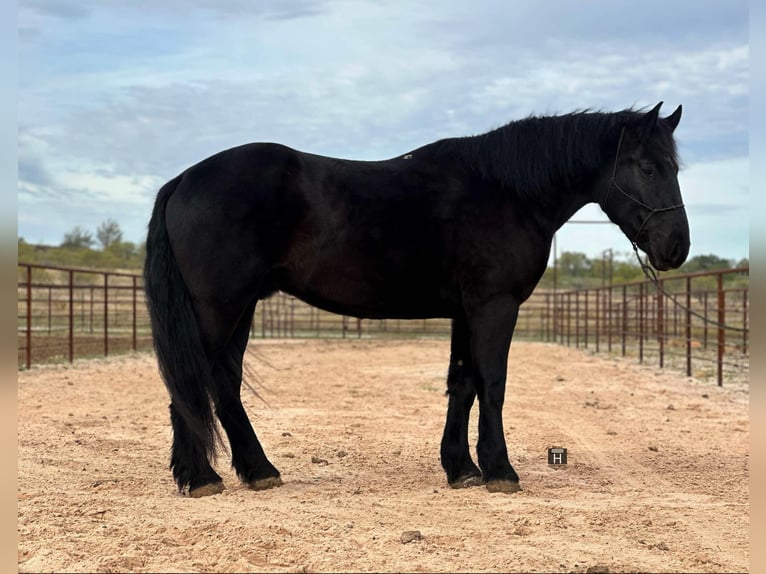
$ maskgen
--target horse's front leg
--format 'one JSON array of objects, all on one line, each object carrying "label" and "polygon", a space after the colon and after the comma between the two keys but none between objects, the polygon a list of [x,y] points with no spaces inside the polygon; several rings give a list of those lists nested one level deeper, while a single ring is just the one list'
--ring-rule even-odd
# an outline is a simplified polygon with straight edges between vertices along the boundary
[{"label": "horse's front leg", "polygon": [[469,316],[470,343],[475,375],[474,382],[479,402],[479,415],[477,453],[479,464],[488,490],[495,492],[515,492],[520,490],[519,478],[509,461],[503,428],[502,414],[506,382],[508,354],[512,336],[518,315],[519,305],[512,296],[496,297],[472,311]]},{"label": "horse's front leg", "polygon": [[468,441],[469,416],[476,397],[476,391],[473,381],[473,363],[469,343],[468,323],[460,316],[453,321],[452,329],[450,362],[447,381],[448,409],[441,447],[441,463],[446,473],[449,484],[454,488],[459,488],[483,484],[481,472],[471,458]]}]

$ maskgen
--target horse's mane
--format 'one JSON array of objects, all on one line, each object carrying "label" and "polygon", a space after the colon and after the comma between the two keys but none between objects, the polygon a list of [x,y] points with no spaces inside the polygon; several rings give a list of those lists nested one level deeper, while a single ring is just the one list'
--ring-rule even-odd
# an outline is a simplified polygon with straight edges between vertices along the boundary
[{"label": "horse's mane", "polygon": [[[571,189],[594,174],[606,162],[614,159],[622,127],[639,119],[643,112],[634,108],[612,113],[594,112],[588,110],[553,116],[533,116],[512,122],[484,134],[438,141],[441,150],[462,158],[468,168],[477,171],[483,179],[499,182],[506,189],[516,194],[523,200],[543,198],[551,188]],[[662,152],[677,161],[675,144],[670,130],[661,130],[655,144],[663,147]]]}]

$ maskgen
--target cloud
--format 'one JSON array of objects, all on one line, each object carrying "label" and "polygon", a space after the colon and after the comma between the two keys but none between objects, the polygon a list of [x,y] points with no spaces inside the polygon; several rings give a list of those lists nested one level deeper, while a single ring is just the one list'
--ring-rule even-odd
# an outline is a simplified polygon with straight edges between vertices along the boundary
[{"label": "cloud", "polygon": [[20,5],[22,17],[29,17],[34,14],[67,20],[68,19],[80,19],[88,17],[92,13],[93,5],[83,1],[74,0],[27,0]]},{"label": "cloud", "polygon": [[[666,101],[669,110],[682,102],[685,114],[677,133],[683,157],[690,167],[747,154],[749,57],[746,26],[746,3],[649,2],[629,7],[622,3],[526,3],[392,2],[198,0],[155,2],[102,3],[95,0],[30,0],[19,5],[19,25],[29,39],[20,48],[19,96],[19,222],[29,216],[26,209],[54,209],[55,202],[81,202],[88,211],[102,208],[100,221],[135,209],[148,215],[155,186],[216,151],[251,141],[276,141],[314,153],[360,159],[383,159],[443,137],[476,134],[527,115],[566,112],[586,107],[611,110]],[[56,238],[79,221],[54,232]]]},{"label": "cloud", "polygon": [[99,0],[27,0],[20,4],[20,23],[25,26],[31,18],[50,18],[64,20],[78,20],[98,17],[106,13],[117,13],[143,19],[152,14],[159,14],[169,18],[181,14],[187,17],[190,13],[199,12],[226,18],[241,18],[245,16],[259,16],[271,19],[293,19],[311,16],[321,13],[326,2],[319,0],[261,0],[254,2],[246,0],[166,0],[159,2],[152,0],[134,0],[128,3],[106,5]]},{"label": "cloud", "polygon": [[749,181],[749,160],[745,156],[692,164],[680,172],[679,181],[690,216],[693,214],[710,221],[711,225],[730,218],[737,221],[736,226],[745,228],[745,233],[748,227]]},{"label": "cloud", "polygon": [[38,157],[28,157],[26,158],[19,158],[18,165],[18,179],[20,183],[27,190],[33,193],[37,190],[44,189],[50,186],[53,181],[46,168],[44,167],[42,159]]},{"label": "cloud", "polygon": [[[254,140],[276,141],[323,154],[373,160],[394,155],[442,137],[478,133],[532,113],[569,112],[587,102],[591,107],[609,109],[652,104],[662,96],[674,105],[684,98],[685,114],[678,136],[693,142],[718,137],[736,137],[746,143],[746,118],[741,110],[732,111],[727,99],[713,94],[713,102],[692,94],[710,92],[713,76],[704,74],[708,64],[729,58],[734,71],[715,69],[713,74],[726,76],[730,87],[744,84],[741,46],[694,55],[694,67],[688,63],[692,56],[682,52],[673,59],[649,52],[631,74],[615,75],[612,70],[629,68],[630,57],[611,53],[571,54],[569,60],[516,62],[504,75],[468,69],[466,63],[429,49],[411,55],[404,49],[392,49],[383,65],[369,64],[365,57],[311,67],[299,63],[289,70],[269,70],[240,64],[210,75],[217,59],[198,57],[199,69],[184,80],[152,71],[116,72],[93,76],[77,75],[68,81],[80,85],[78,102],[67,107],[68,116],[50,124],[49,143],[65,155],[74,151],[95,160],[116,162],[128,172],[166,173],[224,148]],[[58,87],[36,89],[19,107],[26,117],[46,115],[48,102],[62,99],[52,95]],[[686,69],[685,90],[655,90],[654,85],[678,74]]]},{"label": "cloud", "polygon": [[162,182],[160,178],[149,176],[129,176],[96,172],[84,166],[82,171],[70,171],[59,173],[45,185],[33,186],[27,181],[20,183],[18,228],[20,235],[33,242],[58,243],[65,232],[77,225],[93,230],[103,221],[109,218],[117,220],[124,232],[126,240],[143,241],[153,199]]},{"label": "cloud", "polygon": [[46,159],[49,147],[44,137],[36,137],[22,126],[19,130],[19,135],[17,148],[19,193],[35,197],[48,194],[54,179],[50,172]]}]

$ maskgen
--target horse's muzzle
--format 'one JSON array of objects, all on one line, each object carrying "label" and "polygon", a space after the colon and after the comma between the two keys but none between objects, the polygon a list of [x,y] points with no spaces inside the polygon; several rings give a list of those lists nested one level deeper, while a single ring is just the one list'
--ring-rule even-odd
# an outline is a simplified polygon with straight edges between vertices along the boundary
[{"label": "horse's muzzle", "polygon": [[671,233],[660,249],[650,242],[650,248],[647,252],[650,261],[653,267],[660,271],[665,271],[678,268],[685,262],[689,253],[690,243],[687,233],[684,238],[681,233]]}]

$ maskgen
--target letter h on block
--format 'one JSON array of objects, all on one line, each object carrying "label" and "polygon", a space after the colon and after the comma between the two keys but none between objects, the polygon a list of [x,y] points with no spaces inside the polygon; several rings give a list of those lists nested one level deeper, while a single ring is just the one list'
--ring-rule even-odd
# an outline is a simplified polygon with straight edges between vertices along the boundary
[{"label": "letter h on block", "polygon": [[553,447],[548,449],[548,465],[567,465],[567,449],[560,447]]}]

